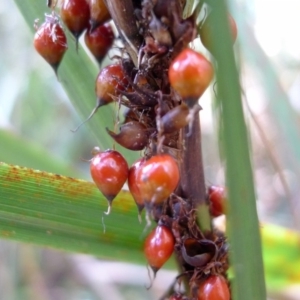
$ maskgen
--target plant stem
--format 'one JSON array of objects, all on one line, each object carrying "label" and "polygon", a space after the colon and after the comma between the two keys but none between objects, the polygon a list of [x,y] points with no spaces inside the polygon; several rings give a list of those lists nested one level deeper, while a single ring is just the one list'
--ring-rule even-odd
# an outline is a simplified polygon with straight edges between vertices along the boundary
[{"label": "plant stem", "polygon": [[190,134],[190,129],[187,127],[183,129],[182,146],[182,157],[180,169],[181,169],[181,189],[182,197],[189,200],[193,207],[197,208],[198,212],[199,221],[200,227],[202,231],[211,230],[210,218],[208,208],[205,199],[206,192],[205,191],[205,181],[203,163],[202,156],[201,137],[201,133],[200,118],[196,115],[193,121],[192,128],[192,132]]},{"label": "plant stem", "polygon": [[226,183],[228,191],[228,201],[227,228],[230,245],[230,261],[234,278],[232,281],[232,299],[254,300],[266,300],[266,294],[259,227],[258,218],[256,208],[254,186],[247,131],[241,101],[241,93],[238,73],[236,67],[232,44],[232,38],[228,18],[228,13],[225,0],[221,1],[205,0],[211,6],[212,12],[211,18],[212,22],[215,26],[215,33],[212,37],[212,47],[214,56],[217,62],[216,76],[218,85],[218,98],[221,104],[224,144],[226,179]]},{"label": "plant stem", "polygon": [[134,13],[134,8],[133,4],[131,0],[121,0],[123,1],[115,0],[105,0],[106,5],[115,24],[118,30],[126,49],[134,63],[137,67],[138,52],[142,42],[142,38],[139,34],[138,29],[136,25],[136,19]]}]

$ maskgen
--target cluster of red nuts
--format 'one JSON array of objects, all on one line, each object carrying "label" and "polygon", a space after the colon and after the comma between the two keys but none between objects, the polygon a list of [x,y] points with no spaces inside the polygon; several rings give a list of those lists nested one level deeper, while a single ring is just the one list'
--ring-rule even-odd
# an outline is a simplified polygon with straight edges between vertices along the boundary
[{"label": "cluster of red nuts", "polygon": [[171,194],[177,186],[179,181],[179,168],[174,158],[167,154],[157,154],[148,159],[144,158],[140,159],[129,169],[126,160],[119,152],[112,150],[101,151],[96,147],[93,151],[94,156],[91,161],[90,170],[93,180],[99,189],[107,199],[110,204],[120,191],[127,179],[130,191],[138,207],[140,213],[145,206],[148,212],[152,211],[153,206],[161,205]]},{"label": "cluster of red nuts", "polygon": [[[125,158],[115,150],[102,151],[98,148],[93,149],[90,170],[94,182],[109,202],[109,213],[112,202],[122,188],[126,181],[140,213],[145,208],[148,217],[158,223],[145,240],[144,251],[147,261],[155,274],[174,252],[182,270],[176,281],[180,281],[182,277],[188,280],[191,293],[187,296],[171,290],[166,296],[169,300],[189,299],[206,300],[230,300],[230,292],[227,278],[228,262],[228,245],[224,234],[215,230],[204,232],[200,230],[197,220],[196,208],[189,198],[181,193],[181,178],[188,175],[182,163],[182,153],[187,150],[181,141],[190,138],[200,138],[193,136],[193,122],[201,109],[198,100],[210,84],[214,76],[213,66],[203,55],[189,48],[189,44],[197,37],[196,15],[185,19],[181,17],[186,0],[144,0],[142,1],[126,1],[132,8],[136,33],[132,45],[124,38],[124,33],[119,27],[119,33],[125,45],[116,61],[100,70],[95,82],[96,105],[88,119],[92,117],[100,107],[115,102],[127,108],[119,134],[107,129],[108,133],[116,143],[133,151],[143,151],[143,157],[138,160],[129,168]],[[76,39],[85,31],[85,43],[100,63],[111,47],[115,37],[109,24],[110,13],[105,0],[63,0],[60,10],[60,15],[63,22]],[[67,48],[67,40],[53,7],[53,12],[37,30],[34,40],[35,48],[56,71]],[[223,214],[225,210],[226,200],[224,187],[212,186],[208,188],[206,201],[212,218]],[[214,25],[211,19],[212,11],[200,24],[199,33],[203,45],[213,54],[211,37],[214,33]],[[232,32],[232,41],[236,40],[237,30],[234,19],[229,14],[229,22]],[[139,42],[139,48],[135,60],[127,49]],[[48,1],[49,8],[55,6],[52,1]],[[118,9],[115,1],[114,12]]]},{"label": "cluster of red nuts", "polygon": [[[111,19],[108,11],[103,1],[91,0],[78,0],[76,1],[64,0],[60,9],[60,16],[64,24],[74,37],[76,40],[76,47],[78,47],[78,40],[84,31],[85,33],[84,40],[86,45],[100,65],[112,45],[115,37],[111,25],[107,22]],[[51,65],[55,72],[56,72],[68,47],[66,35],[60,22],[59,17],[54,10],[58,0],[54,1],[48,1],[48,6],[53,9],[51,14],[45,14],[45,21],[39,26],[36,25],[37,29],[34,39],[34,46],[38,53]]]}]

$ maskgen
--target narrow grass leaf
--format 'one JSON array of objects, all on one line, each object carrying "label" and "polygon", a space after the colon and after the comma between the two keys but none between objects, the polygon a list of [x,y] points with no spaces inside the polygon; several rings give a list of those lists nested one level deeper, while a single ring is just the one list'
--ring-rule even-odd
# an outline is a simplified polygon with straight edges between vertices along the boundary
[{"label": "narrow grass leaf", "polygon": [[67,251],[78,252],[96,255],[102,258],[140,263],[144,263],[143,254],[141,250],[143,241],[142,236],[145,224],[139,224],[137,208],[129,192],[123,191],[113,202],[112,212],[109,216],[103,215],[107,208],[107,201],[93,183],[72,178],[21,167],[0,163],[0,238],[37,244],[43,246],[51,247]]},{"label": "narrow grass leaf", "polygon": [[55,172],[55,173],[67,176],[79,177],[83,174],[71,166],[64,163],[63,161],[53,157],[53,156],[40,146],[35,144],[12,132],[7,130],[0,130],[0,138],[2,146],[0,153],[0,161],[4,161],[9,164],[15,164],[45,171],[46,172]]},{"label": "narrow grass leaf", "polygon": [[230,246],[230,256],[232,269],[234,274],[233,287],[233,299],[254,300],[265,300],[266,296],[259,226],[256,208],[252,171],[249,154],[250,150],[249,148],[247,131],[242,108],[240,86],[231,43],[231,34],[229,28],[226,5],[224,1],[207,1],[214,12],[212,20],[215,24],[217,34],[212,36],[212,41],[217,64],[216,64],[218,91],[218,97],[221,102],[224,143],[224,149],[226,168],[226,178],[229,196],[228,231]]}]

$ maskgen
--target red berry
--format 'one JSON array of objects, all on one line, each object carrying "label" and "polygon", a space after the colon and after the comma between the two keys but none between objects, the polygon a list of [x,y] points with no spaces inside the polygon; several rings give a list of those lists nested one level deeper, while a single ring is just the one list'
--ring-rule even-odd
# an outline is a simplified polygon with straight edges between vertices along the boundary
[{"label": "red berry", "polygon": [[91,161],[90,166],[90,170],[92,178],[98,188],[103,194],[107,199],[110,204],[122,188],[127,179],[128,175],[128,165],[126,161],[122,155],[118,152],[113,150],[107,150],[103,152],[95,150],[95,154]]},{"label": "red berry", "polygon": [[103,24],[109,20],[111,19],[110,13],[109,12],[103,0],[90,0],[90,19],[91,31],[92,31],[98,27],[98,26]]},{"label": "red berry", "polygon": [[168,300],[182,300],[187,299],[181,294],[178,293],[171,295]]},{"label": "red berry", "polygon": [[212,64],[201,54],[191,49],[187,48],[180,53],[173,61],[170,66],[169,71],[169,80],[172,87],[186,102],[189,106],[193,106],[194,104],[204,92],[207,88],[212,80],[214,75]]},{"label": "red berry", "polygon": [[[214,24],[212,20],[212,13],[208,15],[208,16],[204,21],[200,29],[200,38],[203,45],[212,53],[214,52],[213,47],[212,36],[217,34]],[[237,37],[237,26],[235,21],[232,16],[228,13],[229,26],[230,26],[232,38],[232,43],[233,45]]]},{"label": "red berry", "polygon": [[107,66],[101,70],[97,76],[96,83],[96,92],[97,100],[96,105],[87,119],[80,124],[73,132],[77,131],[80,127],[82,125],[89,120],[90,120],[100,107],[109,103],[113,101],[115,97],[119,95],[120,91],[124,90],[128,87],[128,82],[125,76],[121,64],[113,64]]},{"label": "red berry", "polygon": [[165,226],[157,226],[147,237],[144,244],[144,253],[148,263],[155,273],[157,272],[170,257],[173,253],[175,242],[173,235],[170,229]]},{"label": "red berry", "polygon": [[142,194],[141,193],[137,184],[137,171],[144,162],[145,162],[144,158],[141,158],[135,162],[131,167],[129,170],[128,179],[128,186],[131,193],[133,197],[138,208],[139,212],[141,212],[144,207],[144,203]]},{"label": "red berry", "polygon": [[62,6],[61,9],[61,17],[64,23],[70,31],[74,36],[76,40],[76,44],[78,43],[78,39],[84,30],[88,27],[90,15],[90,9],[87,0],[63,0]]},{"label": "red berry", "polygon": [[86,45],[89,49],[98,62],[100,64],[113,44],[114,36],[111,25],[110,24],[106,24],[102,26],[98,26],[95,30],[91,31],[92,30],[87,30],[85,34],[85,43]]},{"label": "red berry", "polygon": [[210,186],[208,190],[210,212],[213,217],[217,217],[225,213],[226,209],[226,193],[224,187],[216,186]]},{"label": "red berry", "polygon": [[97,77],[96,82],[96,93],[98,102],[97,103],[98,108],[103,105],[107,104],[113,101],[113,97],[119,95],[119,90],[125,90],[128,84],[128,80],[125,78],[124,72],[120,64],[114,64],[107,66],[100,71]]},{"label": "red berry", "polygon": [[34,37],[34,46],[36,50],[52,67],[56,73],[59,65],[63,57],[63,56],[67,49],[67,40],[64,32],[62,28],[59,23],[58,18],[52,15],[46,15],[46,20],[37,30]]},{"label": "red berry", "polygon": [[197,295],[197,300],[230,300],[230,293],[227,282],[226,281],[224,277],[220,275],[211,275],[200,284]]},{"label": "red berry", "polygon": [[144,203],[150,205],[156,204],[160,204],[170,196],[177,186],[179,181],[179,170],[178,166],[176,162],[170,155],[164,154],[159,154],[153,156],[142,164],[140,168],[138,169],[136,177],[136,183],[143,197]]}]

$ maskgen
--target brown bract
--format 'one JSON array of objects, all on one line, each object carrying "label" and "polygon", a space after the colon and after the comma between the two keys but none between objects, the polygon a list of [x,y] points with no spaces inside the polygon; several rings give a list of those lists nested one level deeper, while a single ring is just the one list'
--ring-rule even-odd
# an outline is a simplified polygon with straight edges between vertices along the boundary
[{"label": "brown bract", "polygon": [[130,150],[137,151],[144,149],[145,147],[148,143],[148,137],[149,135],[147,130],[145,126],[142,124],[136,121],[132,121],[124,124],[120,127],[120,132],[117,134],[107,129],[107,131],[112,138],[119,144],[125,148]]}]

